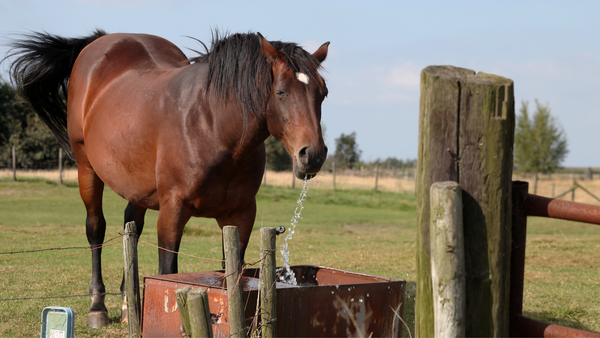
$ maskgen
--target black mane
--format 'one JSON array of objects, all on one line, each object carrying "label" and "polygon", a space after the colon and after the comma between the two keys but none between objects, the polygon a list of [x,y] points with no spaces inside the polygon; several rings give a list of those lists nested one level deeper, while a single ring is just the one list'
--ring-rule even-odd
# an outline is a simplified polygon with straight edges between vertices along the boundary
[{"label": "black mane", "polygon": [[[209,64],[209,70],[206,81],[206,94],[211,95],[216,95],[224,101],[230,94],[235,96],[245,116],[249,115],[260,116],[266,107],[267,101],[271,94],[273,79],[272,67],[262,52],[259,37],[254,33],[227,35],[221,37],[219,31],[214,31],[210,49],[203,44],[206,51],[190,61]],[[269,41],[273,47],[282,53],[287,67],[294,72],[303,72],[313,81],[324,89],[324,83],[318,72],[321,67],[319,61],[313,56],[295,43],[276,41]]]}]

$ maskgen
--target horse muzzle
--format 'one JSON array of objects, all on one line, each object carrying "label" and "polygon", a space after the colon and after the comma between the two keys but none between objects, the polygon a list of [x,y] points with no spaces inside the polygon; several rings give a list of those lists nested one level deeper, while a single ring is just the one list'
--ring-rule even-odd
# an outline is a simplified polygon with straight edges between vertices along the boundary
[{"label": "horse muzzle", "polygon": [[312,178],[318,173],[326,160],[328,151],[327,147],[323,145],[324,146],[318,147],[306,146],[302,148],[298,152],[295,156],[295,166],[294,170],[296,177],[300,179],[304,179],[305,177]]}]

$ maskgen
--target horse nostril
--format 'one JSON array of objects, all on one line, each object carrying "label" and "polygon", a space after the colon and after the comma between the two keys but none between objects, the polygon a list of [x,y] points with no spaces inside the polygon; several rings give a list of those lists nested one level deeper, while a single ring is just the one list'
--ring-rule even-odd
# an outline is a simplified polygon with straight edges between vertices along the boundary
[{"label": "horse nostril", "polygon": [[299,153],[299,157],[303,158],[307,156],[306,152],[308,147],[302,147],[304,148],[300,149]]}]

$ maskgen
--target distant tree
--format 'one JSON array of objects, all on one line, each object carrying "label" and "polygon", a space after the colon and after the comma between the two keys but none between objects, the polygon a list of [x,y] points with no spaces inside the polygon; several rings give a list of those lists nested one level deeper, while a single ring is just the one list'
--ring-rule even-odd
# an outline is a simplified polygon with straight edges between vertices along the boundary
[{"label": "distant tree", "polygon": [[291,157],[284,147],[282,142],[274,137],[270,135],[265,141],[265,145],[267,161],[267,169],[275,171],[284,171],[292,169],[292,161]]},{"label": "distant tree", "polygon": [[543,105],[536,100],[536,110],[533,115],[532,119],[530,119],[528,109],[528,102],[523,101],[517,120],[515,134],[515,145],[514,158],[515,164],[518,170],[528,173],[535,173],[537,178],[537,173],[551,173],[558,169],[568,153],[566,136],[562,128],[550,113],[550,109],[548,105]]},{"label": "distant tree", "polygon": [[[55,163],[58,158],[58,143],[49,129],[39,118],[33,111],[30,106],[26,104],[20,99],[12,86],[0,79],[0,166],[7,167],[11,165],[12,158],[11,154],[13,145],[15,147],[17,155],[17,165],[21,168],[32,168],[41,162],[46,162]],[[65,157],[65,163],[72,164],[74,163]]]},{"label": "distant tree", "polygon": [[346,135],[342,133],[340,137],[335,140],[336,145],[336,149],[335,156],[336,161],[340,167],[353,168],[357,162],[359,162],[362,151],[358,149],[358,145],[356,142],[356,133],[352,132],[351,134]]}]

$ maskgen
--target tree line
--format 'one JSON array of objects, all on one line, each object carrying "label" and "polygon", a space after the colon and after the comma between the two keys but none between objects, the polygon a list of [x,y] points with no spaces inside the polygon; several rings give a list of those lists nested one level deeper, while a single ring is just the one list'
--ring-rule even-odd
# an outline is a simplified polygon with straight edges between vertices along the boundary
[{"label": "tree line", "polygon": [[[12,86],[0,78],[0,167],[12,167],[12,153],[14,148],[17,168],[26,169],[36,169],[40,167],[57,167],[58,161],[59,145],[51,131],[39,118],[27,103],[20,99]],[[73,166],[75,162],[65,156],[63,160],[63,166]]]}]

